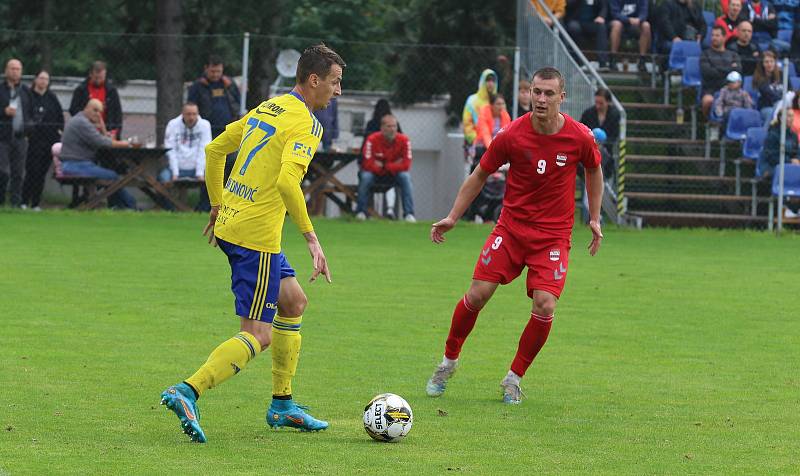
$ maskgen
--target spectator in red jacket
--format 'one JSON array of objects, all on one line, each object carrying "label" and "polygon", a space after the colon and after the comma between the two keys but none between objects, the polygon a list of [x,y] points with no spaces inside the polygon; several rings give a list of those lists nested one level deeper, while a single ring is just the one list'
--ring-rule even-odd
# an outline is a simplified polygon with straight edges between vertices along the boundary
[{"label": "spectator in red jacket", "polygon": [[376,179],[393,182],[401,188],[403,211],[406,221],[415,222],[413,203],[413,190],[409,171],[411,166],[412,156],[410,141],[407,135],[398,132],[397,120],[392,114],[382,116],[380,131],[371,134],[367,138],[362,151],[363,156],[358,195],[356,214],[356,218],[360,220],[366,219],[366,210],[371,188]]},{"label": "spectator in red jacket", "polygon": [[724,14],[716,19],[714,26],[722,27],[725,31],[725,37],[723,43],[727,44],[731,39],[738,40],[738,33],[737,26],[743,21],[748,21],[749,19],[746,12],[742,10],[742,0],[729,0],[727,14]]}]

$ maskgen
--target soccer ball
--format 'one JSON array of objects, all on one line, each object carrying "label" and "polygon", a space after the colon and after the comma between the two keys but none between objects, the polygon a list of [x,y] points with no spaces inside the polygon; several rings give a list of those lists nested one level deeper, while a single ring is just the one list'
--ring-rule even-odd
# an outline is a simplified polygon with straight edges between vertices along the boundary
[{"label": "soccer ball", "polygon": [[364,427],[369,436],[378,441],[387,442],[398,442],[406,436],[411,429],[413,421],[413,415],[410,405],[400,396],[389,393],[385,393],[376,396],[367,404],[364,410]]}]

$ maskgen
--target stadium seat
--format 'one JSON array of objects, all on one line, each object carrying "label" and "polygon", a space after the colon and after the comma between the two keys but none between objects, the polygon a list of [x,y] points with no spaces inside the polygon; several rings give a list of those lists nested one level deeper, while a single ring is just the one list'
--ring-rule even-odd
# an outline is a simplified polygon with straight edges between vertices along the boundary
[{"label": "stadium seat", "polygon": [[711,43],[712,29],[713,25],[716,20],[716,17],[714,13],[709,11],[703,11],[703,15],[706,25],[706,33],[703,39],[702,46],[703,50],[709,48]]},{"label": "stadium seat", "polygon": [[702,80],[699,62],[699,57],[692,56],[685,59],[684,67],[682,73],[682,83],[683,87],[692,88],[696,88],[697,93],[696,101],[699,103],[701,96],[701,92]]},{"label": "stadium seat", "polygon": [[790,75],[789,79],[790,85],[790,89],[795,91],[799,89],[800,87],[800,77],[791,77]]},{"label": "stadium seat", "polygon": [[[795,198],[800,197],[800,165],[788,164],[784,164],[784,176],[783,193],[784,199],[789,198]],[[777,166],[772,181],[771,193],[772,191],[772,196],[775,200],[770,199],[769,206],[769,228],[771,231],[774,220],[775,213],[774,208],[774,202],[778,200],[780,189],[780,174]]]},{"label": "stadium seat", "polygon": [[758,103],[758,99],[759,101],[760,94],[753,86],[753,75],[749,76],[745,76],[743,79],[743,83],[742,88],[749,93],[753,102],[754,108]]},{"label": "stadium seat", "polygon": [[793,31],[792,29],[781,29],[779,30],[778,30],[776,39],[791,44],[791,40]]},{"label": "stadium seat", "polygon": [[[747,134],[742,147],[742,157],[734,161],[735,165],[735,191],[736,195],[740,195],[742,182],[741,175],[741,164],[744,162],[757,165],[763,149],[768,129],[764,127],[752,127],[747,129]],[[750,180],[753,192],[753,198],[756,194],[756,186],[759,181],[760,176],[756,167],[755,178]]]},{"label": "stadium seat", "polygon": [[753,36],[751,41],[757,45],[762,52],[768,49],[772,41],[771,35],[767,32],[761,31],[753,32]]},{"label": "stadium seat", "polygon": [[743,145],[742,154],[744,158],[754,161],[757,161],[763,148],[767,133],[767,129],[763,127],[751,127],[747,129],[746,137]]},{"label": "stadium seat", "polygon": [[752,127],[761,127],[762,123],[760,112],[754,109],[736,108],[730,112],[726,129],[725,136],[727,139],[735,141],[743,141],[747,138],[748,129]]},{"label": "stadium seat", "polygon": [[681,71],[684,67],[687,57],[699,57],[701,53],[701,45],[694,41],[679,41],[672,44],[672,46],[668,62],[668,69],[672,71]]}]

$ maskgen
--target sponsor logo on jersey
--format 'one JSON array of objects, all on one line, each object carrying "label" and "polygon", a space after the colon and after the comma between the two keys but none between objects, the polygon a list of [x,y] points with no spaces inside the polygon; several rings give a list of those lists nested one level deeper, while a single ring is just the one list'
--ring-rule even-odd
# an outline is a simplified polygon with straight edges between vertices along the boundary
[{"label": "sponsor logo on jersey", "polygon": [[552,250],[550,250],[549,255],[549,259],[552,261],[559,261],[560,257],[560,250],[556,249]]},{"label": "sponsor logo on jersey", "polygon": [[312,149],[311,147],[299,142],[295,142],[293,148],[293,155],[304,158],[310,159],[312,156]]},{"label": "sponsor logo on jersey", "polygon": [[565,166],[567,162],[567,158],[566,154],[557,154],[556,157],[556,164],[559,166]]},{"label": "sponsor logo on jersey", "polygon": [[265,114],[274,117],[276,117],[286,111],[285,109],[271,102],[266,102],[259,105],[256,112],[260,114]]}]

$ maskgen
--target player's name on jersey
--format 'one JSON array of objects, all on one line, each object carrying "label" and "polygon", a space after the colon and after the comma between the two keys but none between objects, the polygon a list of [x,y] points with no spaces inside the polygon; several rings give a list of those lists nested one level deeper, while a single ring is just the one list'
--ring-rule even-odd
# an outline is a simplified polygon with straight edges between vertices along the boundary
[{"label": "player's name on jersey", "polygon": [[258,192],[258,188],[253,188],[229,178],[225,188],[230,192],[235,195],[241,198],[249,201],[254,203],[254,195]]}]

